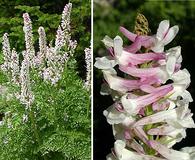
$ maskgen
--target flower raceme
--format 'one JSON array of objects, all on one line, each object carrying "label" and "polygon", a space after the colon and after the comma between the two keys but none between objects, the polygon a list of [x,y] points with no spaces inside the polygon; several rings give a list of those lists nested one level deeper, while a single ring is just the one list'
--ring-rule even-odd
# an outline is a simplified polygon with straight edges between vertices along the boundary
[{"label": "flower raceme", "polygon": [[[101,94],[106,95],[111,94],[115,103],[102,113],[107,118],[107,122],[113,126],[113,133],[116,140],[112,153],[107,156],[107,160],[140,160],[144,159],[149,160],[173,160],[177,159],[186,160],[195,160],[195,151],[194,147],[186,147],[178,151],[172,149],[173,145],[179,142],[186,137],[186,128],[195,128],[194,122],[192,118],[193,115],[188,106],[193,100],[189,92],[186,90],[190,83],[190,74],[185,68],[181,69],[182,56],[181,55],[181,47],[178,46],[165,50],[165,46],[172,41],[178,32],[179,28],[176,26],[170,27],[169,20],[165,20],[160,23],[156,34],[151,36],[139,35],[132,33],[123,27],[120,27],[120,31],[133,43],[129,46],[123,47],[123,41],[121,37],[117,36],[113,39],[107,36],[102,40],[108,50],[109,55],[100,58],[96,58],[95,67],[102,70],[105,82],[102,86]],[[117,71],[121,72],[125,75],[120,78],[117,74]]]}]

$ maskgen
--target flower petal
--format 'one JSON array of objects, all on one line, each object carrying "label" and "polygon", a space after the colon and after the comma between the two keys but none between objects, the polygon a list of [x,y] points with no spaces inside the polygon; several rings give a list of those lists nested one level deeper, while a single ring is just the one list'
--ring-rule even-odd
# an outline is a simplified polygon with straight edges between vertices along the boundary
[{"label": "flower petal", "polygon": [[124,51],[123,50],[122,54],[118,60],[120,65],[126,66],[130,64],[133,65],[141,64],[147,62],[147,61],[156,60],[160,60],[165,58],[164,54],[160,53],[151,53],[153,52],[149,53],[139,54],[134,54],[130,52]]},{"label": "flower petal", "polygon": [[95,62],[94,66],[99,69],[108,69],[112,68],[117,64],[115,60],[114,60],[109,57],[105,57],[107,56],[100,58],[96,58],[96,62]]},{"label": "flower petal", "polygon": [[117,124],[121,123],[125,120],[126,116],[123,112],[119,112],[116,108],[115,105],[117,105],[116,103],[114,104],[105,110],[103,111],[103,115],[107,118],[107,122],[112,125],[113,124]]},{"label": "flower petal", "polygon": [[121,37],[120,36],[116,36],[114,39],[114,53],[116,57],[120,57],[120,55],[122,54],[123,46],[122,48],[123,44],[123,41]]},{"label": "flower petal", "polygon": [[169,25],[169,20],[164,20],[162,21],[161,21],[157,30],[157,32],[156,36],[158,40],[162,40],[164,38],[168,31],[169,27],[170,23]]},{"label": "flower petal", "polygon": [[111,153],[106,156],[106,160],[119,160]]},{"label": "flower petal", "polygon": [[104,78],[107,82],[111,89],[122,92],[125,92],[130,91],[134,89],[138,89],[140,85],[139,81],[137,80],[129,80],[119,77],[118,77],[114,75],[112,75],[104,71],[103,72]]},{"label": "flower petal", "polygon": [[190,155],[190,160],[195,160],[195,147],[185,147],[180,150],[183,152],[191,154]]},{"label": "flower petal", "polygon": [[161,122],[165,122],[165,120],[170,119],[177,119],[177,111],[174,109],[170,109],[172,110],[167,110],[158,112],[149,116],[143,118],[137,121],[134,125],[135,126],[144,125],[156,123]]},{"label": "flower petal", "polygon": [[123,111],[122,110],[121,105],[117,103],[114,103],[114,104],[107,108],[108,109],[103,111],[103,115],[107,118],[107,122],[112,125],[114,124],[118,124],[120,123],[124,125],[124,126],[128,126],[132,124],[134,122],[134,118]]},{"label": "flower petal", "polygon": [[172,75],[174,72],[176,64],[176,57],[173,55],[169,55],[171,56],[168,56],[166,67],[166,69],[169,75]]},{"label": "flower petal", "polygon": [[166,135],[174,137],[178,134],[183,131],[183,128],[178,129],[172,126],[168,125],[161,125],[163,126],[158,126],[160,127],[150,129],[147,133],[151,135]]},{"label": "flower petal", "polygon": [[106,35],[102,41],[107,48],[114,47],[114,43],[113,39],[112,39],[108,36]]},{"label": "flower petal", "polygon": [[178,151],[171,149],[170,149],[156,141],[152,140],[150,140],[149,143],[151,147],[164,157],[168,159],[169,160],[177,160],[175,159],[184,160],[190,160],[190,157],[188,153]]},{"label": "flower petal", "polygon": [[164,160],[166,159],[156,157],[154,156],[147,155],[143,154],[139,154],[135,152],[128,150],[124,147],[127,146],[124,144],[126,143],[120,140],[117,140],[114,145],[114,149],[117,157],[118,159],[119,160],[144,160],[142,159],[147,160]]},{"label": "flower petal", "polygon": [[191,82],[190,78],[190,74],[187,69],[182,69],[184,70],[180,70],[172,75],[171,79],[173,80],[175,84],[183,84],[187,87],[190,83]]},{"label": "flower petal", "polygon": [[129,31],[125,28],[124,27],[120,27],[119,29],[121,33],[131,41],[134,42],[137,36],[137,35]]},{"label": "flower petal", "polygon": [[163,40],[163,44],[166,45],[172,41],[175,37],[177,34],[179,30],[179,27],[178,26],[175,26],[171,27],[168,31],[168,32],[164,38]]},{"label": "flower petal", "polygon": [[132,53],[136,53],[137,51],[141,49],[142,43],[141,42],[142,38],[139,36],[138,35],[135,39],[135,41],[129,46],[125,48],[125,50]]}]

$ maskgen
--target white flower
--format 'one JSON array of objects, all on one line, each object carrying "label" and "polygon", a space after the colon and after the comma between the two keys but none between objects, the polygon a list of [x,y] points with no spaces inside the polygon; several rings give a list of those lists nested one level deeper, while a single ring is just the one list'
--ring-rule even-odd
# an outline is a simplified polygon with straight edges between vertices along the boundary
[{"label": "white flower", "polygon": [[185,147],[181,149],[182,152],[189,153],[190,157],[190,160],[195,160],[195,147]]},{"label": "white flower", "polygon": [[150,48],[155,52],[163,52],[164,50],[164,46],[171,42],[175,37],[179,30],[179,27],[178,26],[174,26],[170,28],[169,29],[170,24],[169,20],[165,20],[161,21],[157,30],[157,32],[155,36],[156,40],[153,47]]}]

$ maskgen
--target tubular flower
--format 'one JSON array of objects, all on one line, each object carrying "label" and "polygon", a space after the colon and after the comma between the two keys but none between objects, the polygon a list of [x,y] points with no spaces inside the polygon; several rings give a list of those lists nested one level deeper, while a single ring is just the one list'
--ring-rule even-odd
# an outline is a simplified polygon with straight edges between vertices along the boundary
[{"label": "tubular flower", "polygon": [[[194,160],[194,148],[187,147],[177,151],[172,149],[173,145],[179,142],[186,137],[186,128],[195,128],[195,124],[192,118],[193,114],[189,108],[189,103],[193,101],[190,93],[186,90],[191,82],[190,77],[190,73],[185,69],[181,69],[181,65],[182,59],[180,46],[175,47],[165,50],[164,47],[173,40],[179,30],[178,26],[169,27],[170,25],[168,20],[165,20],[160,23],[156,34],[151,36],[145,35],[137,35],[128,31],[124,27],[120,27],[120,31],[133,43],[129,46],[123,48],[123,41],[121,37],[117,36],[113,39],[107,36],[103,40],[103,42],[108,49],[109,55],[104,57],[96,58],[95,67],[102,70],[105,82],[102,86],[101,94],[106,95],[110,94],[113,98],[114,104],[107,109],[103,113],[106,118],[108,123],[112,126],[114,136],[116,140],[112,153],[107,156],[108,160],[140,160],[144,159],[153,160],[173,160],[177,159],[188,160]],[[117,74],[117,70],[123,73]],[[123,74],[123,77],[118,76]]]}]

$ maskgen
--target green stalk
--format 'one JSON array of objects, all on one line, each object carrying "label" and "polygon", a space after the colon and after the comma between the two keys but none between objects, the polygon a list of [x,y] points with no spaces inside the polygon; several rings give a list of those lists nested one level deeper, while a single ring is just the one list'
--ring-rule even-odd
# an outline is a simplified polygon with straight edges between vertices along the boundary
[{"label": "green stalk", "polygon": [[[30,117],[32,125],[32,129],[33,129],[35,138],[37,141],[39,147],[41,144],[40,137],[39,136],[38,129],[36,124],[35,117],[34,113],[32,109],[30,109]],[[44,160],[48,160],[47,159],[46,155],[43,155]],[[28,106],[29,108],[31,107],[29,106]]]}]

